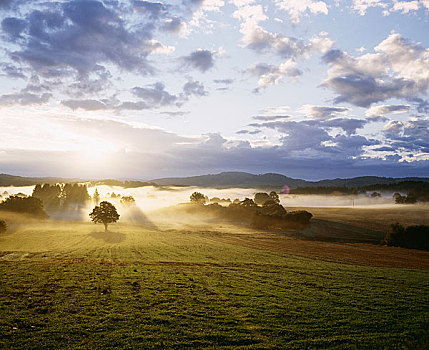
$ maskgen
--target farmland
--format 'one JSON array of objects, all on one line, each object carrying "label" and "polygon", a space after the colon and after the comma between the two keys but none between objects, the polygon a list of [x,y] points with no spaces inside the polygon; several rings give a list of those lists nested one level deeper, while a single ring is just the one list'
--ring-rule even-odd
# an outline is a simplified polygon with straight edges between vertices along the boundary
[{"label": "farmland", "polygon": [[[211,220],[175,225],[164,221],[145,226],[119,221],[104,232],[103,227],[87,222],[68,222],[40,221],[6,213],[6,219],[12,223],[10,231],[0,236],[0,268],[2,276],[0,287],[0,348],[110,348],[116,346],[124,348],[176,348],[185,347],[206,348],[428,348],[429,294],[429,253],[362,242],[345,242],[340,239],[319,240],[314,237],[297,237],[292,233],[261,231]],[[404,224],[426,220],[424,207],[416,216],[414,206],[407,212],[401,207],[399,214],[389,209],[368,212],[356,211],[351,214],[349,209],[313,209],[315,223],[323,221],[328,228],[337,227],[336,238],[339,234],[338,223],[352,227],[344,235],[361,230],[380,234],[393,218],[402,218]]]}]

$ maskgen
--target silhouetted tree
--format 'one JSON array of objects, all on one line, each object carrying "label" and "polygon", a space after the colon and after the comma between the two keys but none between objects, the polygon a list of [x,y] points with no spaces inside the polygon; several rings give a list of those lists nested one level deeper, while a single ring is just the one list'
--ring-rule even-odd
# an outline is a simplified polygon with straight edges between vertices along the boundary
[{"label": "silhouetted tree", "polygon": [[7,225],[5,221],[4,220],[0,220],[0,233],[5,233],[7,230]]},{"label": "silhouetted tree", "polygon": [[278,195],[275,191],[271,191],[269,195],[274,202],[278,204],[280,203],[280,199]]},{"label": "silhouetted tree", "polygon": [[258,205],[262,205],[267,201],[271,199],[272,199],[267,193],[261,192],[260,193],[256,193],[254,197],[254,202]]},{"label": "silhouetted tree", "polygon": [[87,187],[86,185],[76,184],[77,183],[73,184],[66,183],[68,184],[65,184],[62,191],[63,191],[64,203],[65,205],[72,204],[84,204],[91,199],[90,195],[88,194]]},{"label": "silhouetted tree", "polygon": [[45,184],[43,185],[37,184],[33,190],[32,196],[39,199],[43,202],[44,206],[47,210],[54,210],[59,209],[60,205],[60,198],[62,190],[60,185],[55,185]]},{"label": "silhouetted tree", "polygon": [[44,210],[42,201],[38,198],[25,196],[12,195],[7,198],[0,203],[0,210],[29,214],[38,217],[42,218],[46,218],[47,216]]},{"label": "silhouetted tree", "polygon": [[395,194],[394,192],[393,199],[394,199],[396,204],[403,204],[405,201],[405,196],[402,196],[400,193],[396,192]]},{"label": "silhouetted tree", "polygon": [[214,197],[210,199],[209,202],[212,203],[218,203],[222,200],[218,197]]},{"label": "silhouetted tree", "polygon": [[372,192],[371,197],[374,198],[381,197],[381,194],[378,192],[374,192],[376,191]]},{"label": "silhouetted tree", "polygon": [[123,206],[130,207],[135,205],[136,203],[134,197],[130,196],[123,196],[120,201]]},{"label": "silhouetted tree", "polygon": [[197,204],[205,204],[207,201],[207,197],[201,193],[199,192],[195,192],[191,194],[190,199],[191,202]]},{"label": "silhouetted tree", "polygon": [[97,188],[96,188],[94,192],[93,199],[93,203],[94,201],[95,205],[98,205],[100,201],[100,196],[98,191]]},{"label": "silhouetted tree", "polygon": [[117,211],[114,205],[109,202],[105,201],[102,201],[99,206],[95,206],[93,210],[89,215],[91,219],[94,223],[103,223],[105,227],[105,231],[107,231],[108,224],[113,223],[118,221],[120,216],[117,212]]},{"label": "silhouetted tree", "polygon": [[239,203],[239,205],[246,208],[251,207],[255,207],[257,206],[255,202],[251,199],[249,198],[245,198],[244,200]]}]

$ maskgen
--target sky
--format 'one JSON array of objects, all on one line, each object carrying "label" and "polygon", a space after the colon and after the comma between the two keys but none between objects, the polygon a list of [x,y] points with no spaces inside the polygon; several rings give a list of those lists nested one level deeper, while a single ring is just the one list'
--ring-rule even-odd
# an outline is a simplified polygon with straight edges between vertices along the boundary
[{"label": "sky", "polygon": [[0,172],[25,176],[55,176],[89,178],[150,179],[164,177],[197,175],[227,171],[244,171],[257,174],[271,172],[309,180],[370,175],[395,177],[429,176],[429,0],[396,1],[378,0],[284,0],[262,1],[253,0],[95,1],[38,1],[0,0]]}]

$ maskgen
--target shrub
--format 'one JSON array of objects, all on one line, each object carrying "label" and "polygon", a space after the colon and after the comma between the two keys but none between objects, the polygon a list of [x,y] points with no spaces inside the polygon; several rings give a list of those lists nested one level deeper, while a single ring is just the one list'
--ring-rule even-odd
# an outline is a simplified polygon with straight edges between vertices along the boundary
[{"label": "shrub", "polygon": [[292,211],[287,213],[285,217],[286,220],[301,224],[308,224],[313,215],[311,213],[304,210],[300,210],[296,211]]},{"label": "shrub", "polygon": [[390,246],[394,246],[414,249],[429,250],[429,226],[421,225],[414,225],[405,227],[398,223],[394,223],[396,224],[392,224],[391,229],[385,236],[384,243]]},{"label": "shrub", "polygon": [[4,220],[0,220],[0,234],[3,233],[5,233],[7,230],[7,225],[5,221]]},{"label": "shrub", "polygon": [[286,215],[286,211],[282,205],[276,203],[272,200],[268,200],[262,207],[263,208],[258,208],[257,214],[262,215],[282,217]]}]

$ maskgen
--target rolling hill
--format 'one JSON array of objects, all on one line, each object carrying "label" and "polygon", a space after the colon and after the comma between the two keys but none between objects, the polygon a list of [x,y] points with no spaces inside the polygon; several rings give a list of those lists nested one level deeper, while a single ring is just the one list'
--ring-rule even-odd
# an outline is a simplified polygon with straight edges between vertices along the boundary
[{"label": "rolling hill", "polygon": [[203,187],[226,188],[232,187],[243,188],[277,188],[286,185],[291,188],[302,187],[317,187],[321,186],[330,187],[340,187],[344,186],[354,188],[366,186],[392,184],[404,181],[420,181],[429,182],[429,178],[408,177],[404,178],[392,178],[372,176],[357,177],[349,179],[329,179],[317,181],[310,181],[299,179],[291,178],[281,174],[271,173],[259,174],[259,175],[243,172],[221,172],[223,173],[187,177],[165,178],[154,179],[149,182],[133,181],[105,180],[92,180],[52,177],[25,177],[6,174],[0,174],[0,186],[28,186],[46,183],[50,184],[70,182],[85,182],[89,181],[93,184],[100,184],[133,187],[153,185],[166,186],[194,186]]},{"label": "rolling hill", "polygon": [[218,174],[205,175],[189,177],[173,178],[164,178],[151,180],[151,182],[161,185],[169,185],[211,187],[221,188],[234,187],[246,188],[259,187],[281,187],[286,185],[292,188],[300,187],[335,186],[359,187],[364,186],[380,184],[391,184],[403,181],[422,181],[429,182],[429,178],[408,177],[406,178],[391,178],[372,176],[357,177],[349,179],[330,179],[318,181],[310,181],[291,178],[280,174],[270,173],[256,175],[243,172],[223,172]]}]

